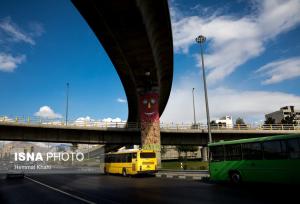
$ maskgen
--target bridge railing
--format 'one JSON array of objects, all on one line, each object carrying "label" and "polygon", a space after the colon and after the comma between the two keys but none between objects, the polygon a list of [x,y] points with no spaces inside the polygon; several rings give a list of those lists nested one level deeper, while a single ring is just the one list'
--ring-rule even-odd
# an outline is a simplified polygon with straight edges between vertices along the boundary
[{"label": "bridge railing", "polygon": [[[61,119],[53,119],[37,117],[28,117],[22,116],[14,117],[0,116],[0,124],[7,123],[13,124],[32,125],[55,126],[76,127],[106,129],[115,128],[138,129],[140,128],[140,123],[134,122],[125,122],[127,121],[117,122],[109,121],[89,120],[83,119],[71,120],[66,123],[66,121]],[[258,125],[244,124],[228,125],[212,124],[211,127],[212,130],[300,130],[300,124],[264,124]],[[207,125],[199,123],[195,124],[187,123],[160,123],[160,128],[167,130],[207,130]]]},{"label": "bridge railing", "polygon": [[84,119],[70,120],[66,122],[65,120],[55,119],[36,117],[26,117],[22,116],[14,117],[0,116],[0,123],[13,123],[27,125],[25,124],[32,125],[54,126],[80,127],[84,127],[88,128],[91,127],[107,129],[108,128],[129,128],[127,129],[134,128],[139,128],[139,124],[135,122],[128,122],[124,121],[120,122],[107,121],[87,120]]},{"label": "bridge railing", "polygon": [[[246,124],[228,125],[212,124],[211,127],[212,130],[300,130],[300,124],[266,124],[256,125]],[[205,130],[207,129],[207,125],[203,124],[188,124],[180,123],[182,124],[170,123],[161,123],[160,126],[161,129],[185,130]]]}]

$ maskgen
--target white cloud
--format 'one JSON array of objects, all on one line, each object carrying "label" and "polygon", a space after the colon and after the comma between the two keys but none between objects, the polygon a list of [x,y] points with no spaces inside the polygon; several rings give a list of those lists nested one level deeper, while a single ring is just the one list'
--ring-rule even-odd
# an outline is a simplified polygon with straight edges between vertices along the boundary
[{"label": "white cloud", "polygon": [[122,103],[127,103],[127,100],[125,99],[119,98],[118,97],[117,102]]},{"label": "white cloud", "polygon": [[13,122],[16,121],[12,119],[7,116],[0,116],[0,122]]},{"label": "white cloud", "polygon": [[62,118],[62,115],[54,112],[49,106],[44,106],[40,107],[39,111],[34,114],[36,116],[44,118],[54,119],[58,118]]},{"label": "white cloud", "polygon": [[30,35],[34,37],[38,37],[45,33],[45,30],[42,24],[38,22],[30,22],[29,26],[30,30],[31,30]]},{"label": "white cloud", "polygon": [[[11,46],[11,42],[21,42],[26,43],[31,45],[35,45],[34,37],[38,37],[42,35],[45,31],[42,25],[43,24],[41,24],[37,22],[33,22],[29,23],[29,28],[30,32],[28,32],[22,31],[18,25],[12,21],[10,17],[5,17],[7,18],[0,19],[0,45],[5,44],[4,48],[9,50],[11,51],[12,50]],[[26,60],[26,55],[23,55],[25,54],[13,56],[12,54],[6,53],[4,51],[0,52],[0,71],[11,72],[15,70],[18,66]]]},{"label": "white cloud", "polygon": [[32,37],[28,34],[20,30],[20,28],[14,23],[12,21],[10,17],[6,17],[0,21],[0,29],[6,33],[10,38],[10,40],[17,42],[23,42],[28,43],[32,45],[35,45],[35,42]]},{"label": "white cloud", "polygon": [[87,117],[80,117],[76,119],[75,123],[78,122],[91,122],[96,121],[89,116],[85,116]]},{"label": "white cloud", "polygon": [[127,121],[122,121],[121,118],[117,118],[119,117],[112,119],[114,118],[109,118],[111,117],[102,119],[103,122],[125,122]]},{"label": "white cloud", "polygon": [[[251,59],[260,55],[265,50],[266,42],[282,33],[291,29],[300,23],[300,1],[296,0],[288,0],[284,1],[280,0],[269,1],[266,0],[262,1],[257,1],[257,10],[253,11],[253,14],[242,17],[238,17],[227,15],[217,15],[214,13],[210,16],[201,17],[199,16],[191,16],[179,18],[176,13],[178,9],[172,8],[172,20],[174,47],[176,53],[188,53],[191,46],[195,44],[195,38],[200,34],[205,35],[209,41],[209,53],[205,55],[205,64],[210,70],[208,77],[208,82],[211,83],[221,80],[232,73],[241,65]],[[199,67],[201,62],[199,57],[196,56]],[[179,12],[179,16],[183,15]]]},{"label": "white cloud", "polygon": [[278,83],[282,81],[294,78],[300,76],[300,57],[294,57],[296,58],[291,58],[284,60],[280,60],[268,63],[257,70],[256,73],[260,73],[262,76],[266,76],[267,78],[261,83],[266,84],[271,84]]},{"label": "white cloud", "polygon": [[[231,115],[235,118],[240,117],[244,118],[246,121],[251,123],[257,121],[264,120],[264,114],[278,110],[279,108],[288,105],[294,105],[300,109],[300,96],[295,95],[282,92],[247,90],[243,91],[234,89],[218,87],[220,88],[208,89],[208,96],[211,120],[227,115]],[[203,90],[200,86],[196,76],[194,77],[185,77],[180,85],[172,90],[168,104],[161,118],[161,122],[191,123],[193,120],[192,93],[192,88],[195,87],[195,93],[196,115],[197,121],[201,121],[202,123],[206,123],[206,116],[204,98]]]},{"label": "white cloud", "polygon": [[9,54],[4,53],[0,53],[0,71],[9,72],[13,72],[17,67],[20,64],[26,60],[26,56],[25,55],[13,56]]},{"label": "white cloud", "polygon": [[80,118],[76,119],[75,124],[83,124],[85,122],[92,122],[94,124],[101,124],[101,122],[127,122],[125,121],[124,121],[120,118],[119,117],[113,118],[108,117],[108,118],[101,119],[97,120],[99,119],[94,119],[89,116],[85,116],[87,117],[78,117]]}]

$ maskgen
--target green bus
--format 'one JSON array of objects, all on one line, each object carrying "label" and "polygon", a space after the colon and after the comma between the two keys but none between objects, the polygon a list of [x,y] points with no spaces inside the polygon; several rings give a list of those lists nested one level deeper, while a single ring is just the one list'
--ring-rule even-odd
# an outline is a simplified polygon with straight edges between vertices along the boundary
[{"label": "green bus", "polygon": [[245,139],[226,141],[222,141],[209,144],[210,156],[209,170],[211,180],[216,181],[230,181],[235,184],[243,182],[266,182],[279,183],[300,184],[300,134],[294,134],[292,135],[284,135]]}]

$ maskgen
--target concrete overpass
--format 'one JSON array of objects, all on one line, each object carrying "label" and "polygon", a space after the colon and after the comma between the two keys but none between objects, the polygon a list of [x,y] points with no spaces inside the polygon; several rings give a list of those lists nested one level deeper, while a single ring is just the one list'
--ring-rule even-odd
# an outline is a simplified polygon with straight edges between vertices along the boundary
[{"label": "concrete overpass", "polygon": [[127,97],[129,114],[127,122],[140,122],[141,143],[144,149],[154,149],[160,152],[159,117],[163,112],[167,103],[171,89],[173,74],[173,49],[172,34],[169,10],[167,0],[143,1],[145,0],[112,0],[108,1],[86,0],[72,0],[73,3],[93,31],[107,53],[117,71],[123,85]]},{"label": "concrete overpass", "polygon": [[172,32],[168,5],[167,0],[152,1],[134,0],[114,0],[108,1],[86,0],[71,0],[75,6],[94,32],[111,60],[122,82],[127,97],[128,105],[128,122],[140,122],[139,103],[139,97],[142,92],[149,91],[157,91],[159,94],[159,114],[162,114],[167,103],[171,89],[173,74],[173,55]]},{"label": "concrete overpass", "polygon": [[[140,135],[140,129],[134,126],[125,128],[119,125],[119,128],[113,127],[97,127],[89,126],[85,127],[77,126],[67,126],[43,124],[0,123],[0,140],[17,141],[55,142],[64,143],[82,143],[116,145],[126,145],[141,144]],[[208,142],[207,137],[207,129],[187,129],[167,128],[165,127],[160,130],[161,136],[161,145],[197,145],[206,146]],[[296,126],[291,129],[280,129],[276,128],[270,129],[213,129],[212,131],[213,141],[238,139],[245,138],[266,136],[284,134],[300,134],[300,126]]]}]

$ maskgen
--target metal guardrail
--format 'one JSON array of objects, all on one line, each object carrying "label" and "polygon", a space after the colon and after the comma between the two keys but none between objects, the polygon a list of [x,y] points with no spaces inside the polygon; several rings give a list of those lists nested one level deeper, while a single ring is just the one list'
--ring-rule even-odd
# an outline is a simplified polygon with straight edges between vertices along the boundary
[{"label": "metal guardrail", "polygon": [[183,173],[198,174],[207,174],[210,172],[207,170],[186,170],[170,169],[159,169],[158,172],[163,172],[178,173]]},{"label": "metal guardrail", "polygon": [[[9,124],[32,125],[36,125],[49,126],[58,127],[56,126],[65,127],[78,127],[87,128],[108,129],[112,128],[139,129],[140,127],[140,123],[134,122],[111,122],[91,120],[81,120],[79,119],[75,120],[71,120],[67,123],[63,120],[45,118],[37,117],[14,117],[0,116],[0,124]],[[229,126],[221,125],[211,125],[211,130],[292,130],[290,131],[300,130],[300,124],[273,124],[255,125],[245,124]],[[202,124],[198,124],[182,123],[180,124],[176,123],[160,123],[160,128],[166,130],[206,130],[208,125]]]}]

